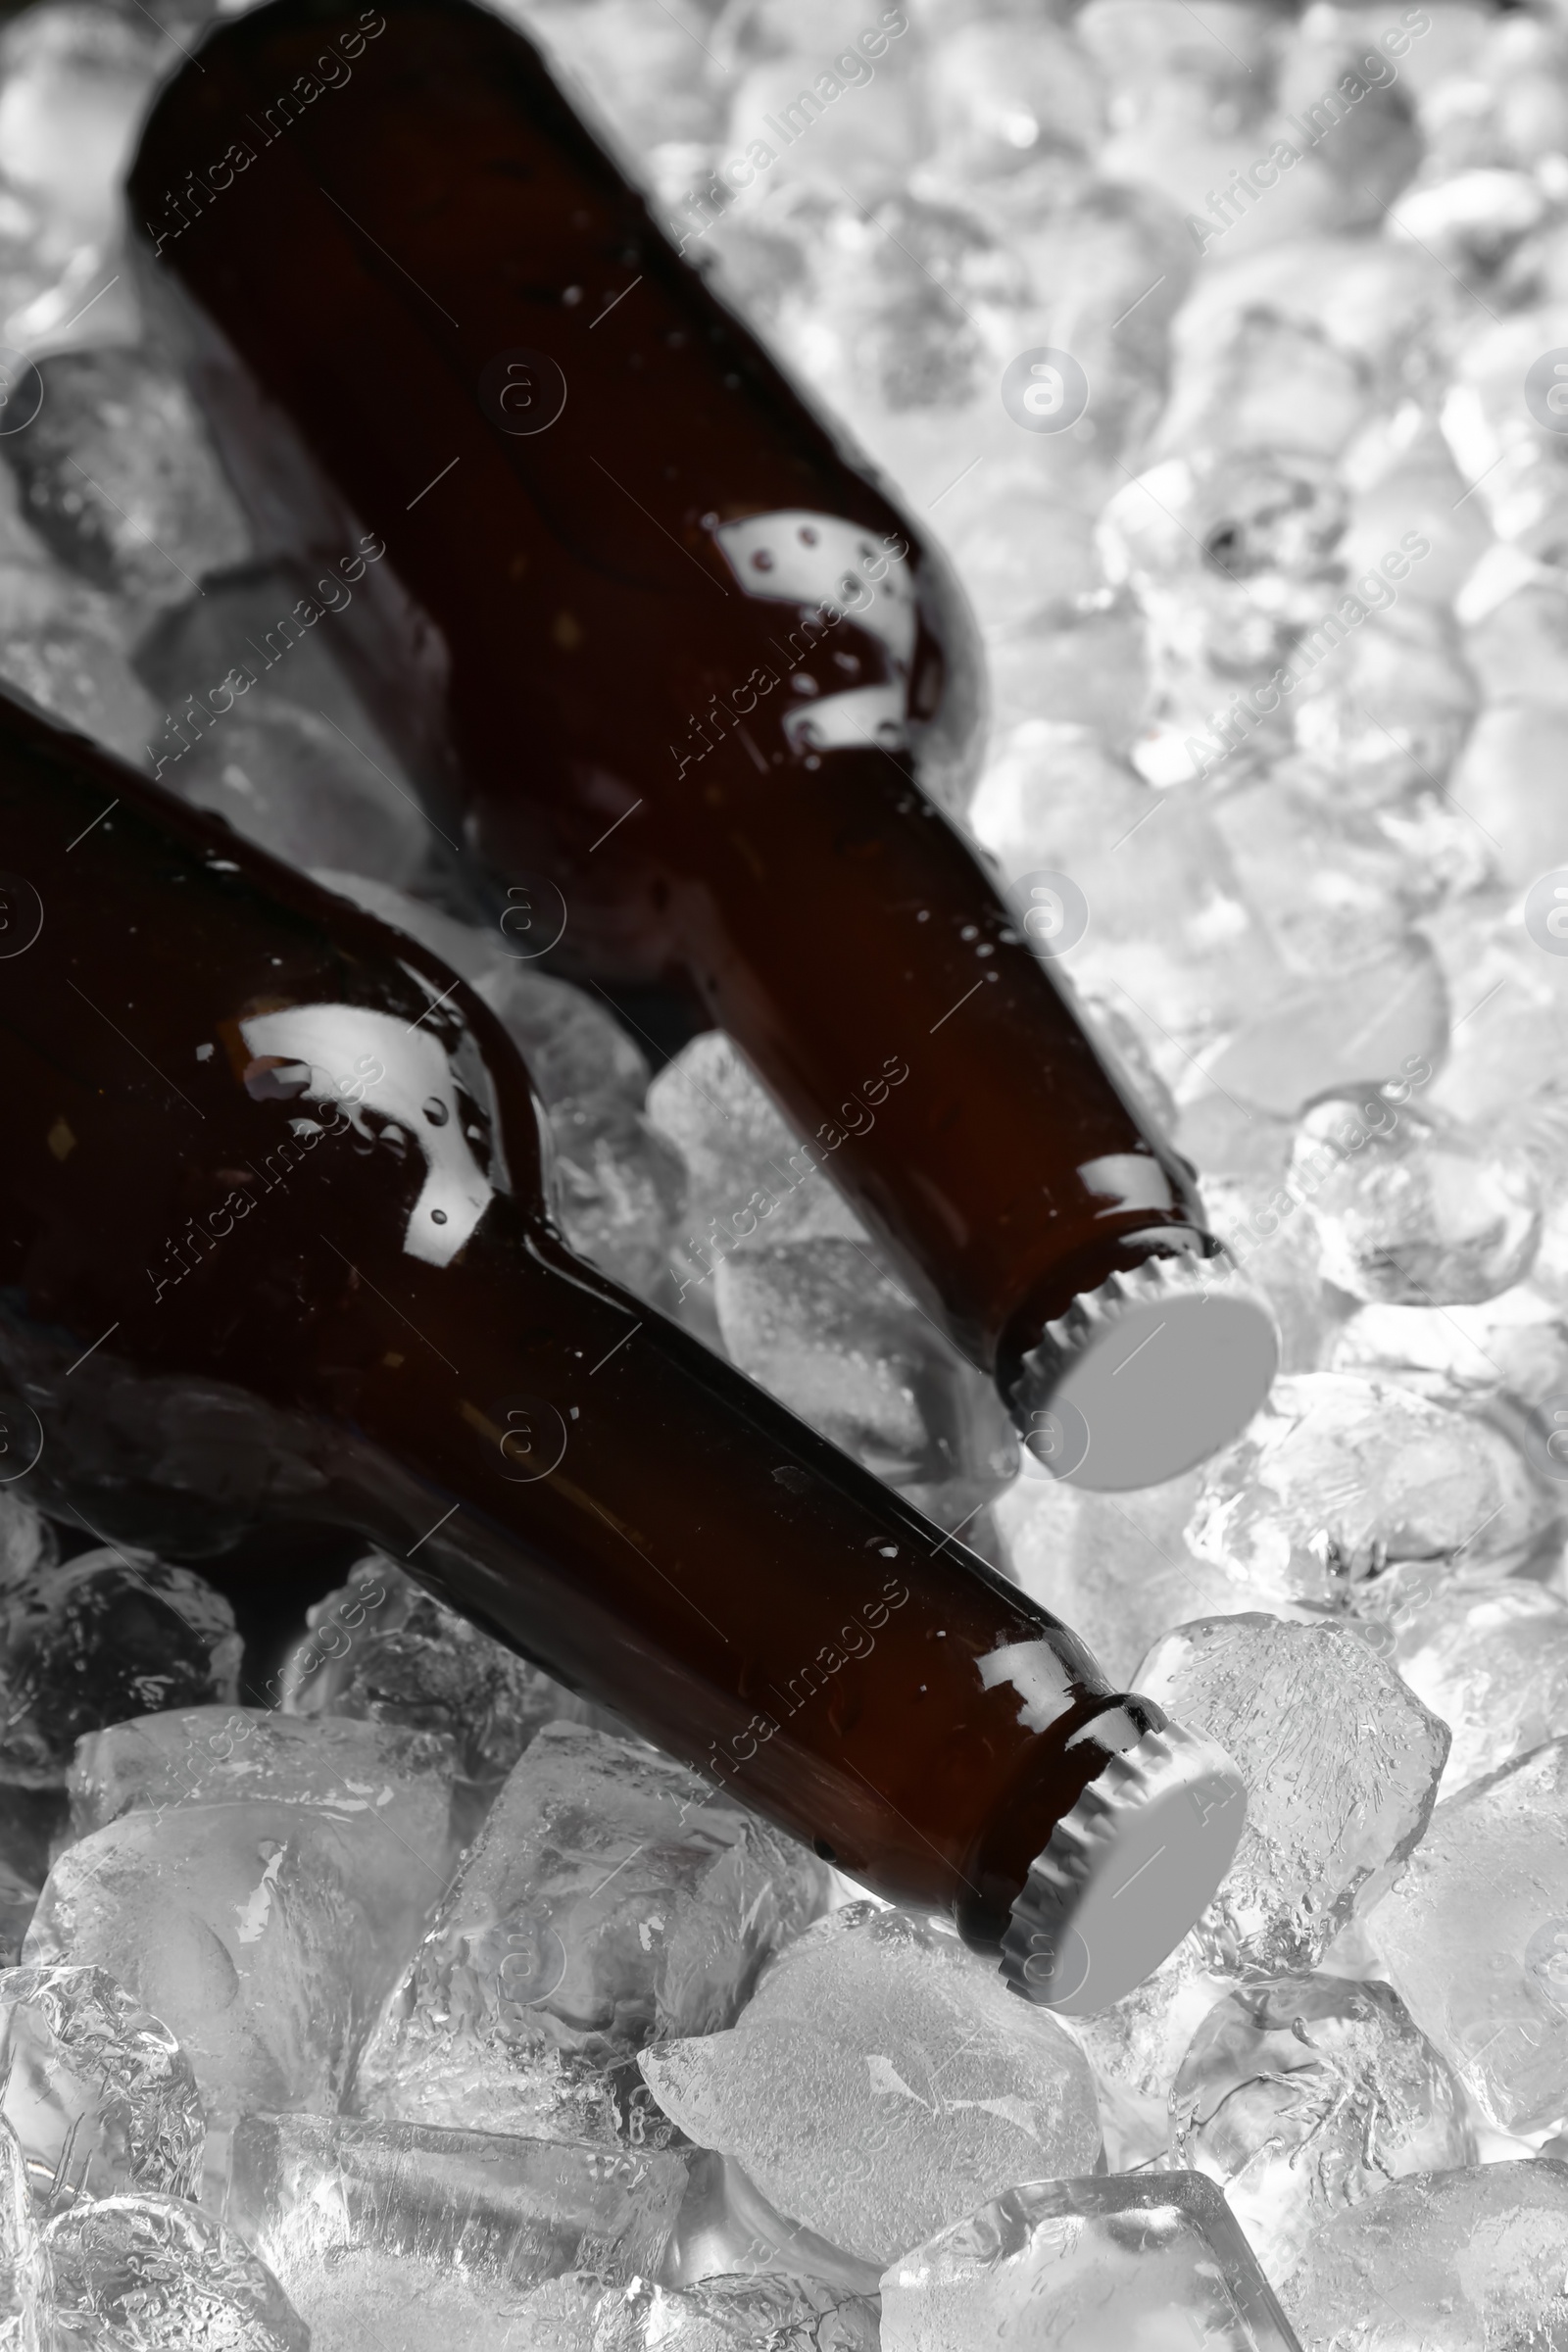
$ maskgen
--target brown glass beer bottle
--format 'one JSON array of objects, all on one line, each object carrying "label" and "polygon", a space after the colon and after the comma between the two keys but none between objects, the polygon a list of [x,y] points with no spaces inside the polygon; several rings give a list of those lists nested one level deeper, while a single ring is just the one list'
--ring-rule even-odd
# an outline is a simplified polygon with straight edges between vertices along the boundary
[{"label": "brown glass beer bottle", "polygon": [[1106,1489],[1169,1478],[1235,1435],[1259,1400],[1275,1362],[1271,1324],[1217,1272],[1191,1174],[1101,1063],[1064,995],[944,810],[977,750],[981,672],[962,600],[942,564],[665,237],[521,33],[465,0],[392,0],[361,14],[338,0],[282,0],[217,28],[156,105],[129,184],[150,299],[184,356],[265,544],[316,564],[373,528],[388,554],[334,634],[448,831],[460,828],[499,892],[564,894],[557,969],[609,982],[676,975],[734,1040],[902,1267],[921,1304],[998,1383],[1021,1428],[1055,1469]]},{"label": "brown glass beer bottle", "polygon": [[539,1118],[521,1062],[491,1012],[432,956],[17,703],[0,701],[0,1065],[9,1128],[0,1180],[0,1464],[35,1497],[108,1539],[219,1550],[258,1520],[288,1518],[356,1529],[481,1623],[888,1895],[944,1910],[1032,1996],[1071,2008],[1114,1997],[1158,1962],[1206,1901],[1238,1836],[1244,1798],[1230,1760],[1142,1699],[1113,1693],[1075,1636],[705,1348],[568,1253],[542,1206]]}]

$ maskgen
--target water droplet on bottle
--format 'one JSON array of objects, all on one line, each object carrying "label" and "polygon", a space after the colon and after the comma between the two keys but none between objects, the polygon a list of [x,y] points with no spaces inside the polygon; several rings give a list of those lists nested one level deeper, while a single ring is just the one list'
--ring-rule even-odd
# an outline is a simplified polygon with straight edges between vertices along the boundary
[{"label": "water droplet on bottle", "polygon": [[440,1099],[432,1097],[426,1100],[422,1106],[423,1115],[432,1126],[441,1127],[447,1123],[449,1116],[448,1106]]}]

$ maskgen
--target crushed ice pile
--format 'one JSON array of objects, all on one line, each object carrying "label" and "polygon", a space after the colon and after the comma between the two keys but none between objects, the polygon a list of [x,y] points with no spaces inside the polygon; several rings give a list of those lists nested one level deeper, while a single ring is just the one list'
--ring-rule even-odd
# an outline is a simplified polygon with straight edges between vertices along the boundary
[{"label": "crushed ice pile", "polygon": [[257,1690],[226,1601],[185,1565],[96,1546],[0,1492],[0,2342],[96,2352],[475,2352],[1029,2351],[1516,2352],[1568,2339],[1568,9],[1448,0],[1288,14],[1243,0],[550,0],[529,10],[690,255],[860,439],[962,574],[989,649],[993,732],[966,821],[1104,1041],[1200,1168],[1213,1218],[1280,1318],[1285,1368],[1268,1406],[1225,1456],[1160,1490],[1111,1499],[1057,1485],[1019,1454],[988,1386],[932,1332],[721,1036],[702,1037],[657,1074],[605,1005],[452,913],[398,759],[335,667],[328,619],[220,714],[211,686],[294,602],[253,545],[125,268],[117,181],[149,91],[200,30],[201,6],[43,0],[0,29],[0,331],[14,415],[0,416],[0,673],[240,830],[424,939],[484,992],[526,1052],[558,1140],[557,1215],[573,1243],[990,1555],[1083,1633],[1106,1667],[1223,1740],[1250,1783],[1250,1828],[1212,1909],[1152,1980],[1071,2029],[1011,1999],[941,1923],[885,1909],[370,1558],[314,1611],[279,1678]]}]

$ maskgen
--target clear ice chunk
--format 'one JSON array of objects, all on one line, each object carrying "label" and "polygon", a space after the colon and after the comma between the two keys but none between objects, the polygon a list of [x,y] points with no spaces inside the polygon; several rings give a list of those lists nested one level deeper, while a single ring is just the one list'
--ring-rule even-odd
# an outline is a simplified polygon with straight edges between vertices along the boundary
[{"label": "clear ice chunk", "polygon": [[[1256,1017],[1245,1022],[1204,1066],[1210,1084],[1279,1117],[1295,1118],[1320,1097],[1364,1090],[1367,1124],[1388,1125],[1396,1111],[1375,1090],[1394,1072],[1419,1066],[1429,1071],[1446,1043],[1450,1010],[1441,964],[1425,938],[1412,934],[1370,962],[1360,956],[1347,960],[1345,968],[1297,983]],[[1324,1106],[1339,1115],[1327,1123],[1330,1136],[1362,1105],[1363,1092]]]},{"label": "clear ice chunk", "polygon": [[783,2352],[879,2352],[878,2319],[876,2299],[796,2278],[760,2276],[714,2277],[682,2288],[641,2282],[600,2306],[592,2352],[756,2352],[762,2345]]},{"label": "clear ice chunk", "polygon": [[81,1740],[69,1778],[74,1833],[90,1836],[128,1810],[261,1799],[314,1806],[349,1822],[362,1815],[440,1865],[457,1757],[454,1742],[442,1733],[331,1716],[311,1720],[257,1708],[211,1707],[134,1718]]},{"label": "clear ice chunk", "polygon": [[593,2300],[660,2270],[686,2184],[686,2164],[679,2155],[346,2118],[252,2114],[241,2117],[215,2149],[206,2202],[273,2271],[311,2331],[312,2352],[446,2352],[458,2345],[479,2352],[533,2345],[531,2290],[548,2280],[579,2278]]},{"label": "clear ice chunk", "polygon": [[99,1549],[80,1554],[62,1566],[43,1566],[0,1589],[0,1686],[5,1703],[0,1738],[0,1776],[24,1787],[41,1788],[63,1784],[76,1739],[111,1723],[151,1710],[235,1699],[242,1645],[228,1602],[196,1573],[130,1550]]},{"label": "clear ice chunk", "polygon": [[206,2128],[193,2067],[169,2028],[99,1968],[66,1965],[0,1972],[0,2112],[22,2147],[30,2196],[43,2217],[76,2200],[143,2190],[186,2198],[196,2193]]},{"label": "clear ice chunk", "polygon": [[1055,2019],[1010,1995],[997,1971],[948,1933],[898,1912],[854,1903],[824,1920],[781,1954],[732,2031],[661,2045],[643,2054],[643,2070],[660,2105],[694,2141],[735,2158],[776,2211],[863,2261],[883,2262],[1021,2176],[1087,2171],[1100,2155],[1101,2133],[1092,2076],[1082,2051]]},{"label": "clear ice chunk", "polygon": [[710,2034],[731,2023],[770,1952],[822,1910],[828,1875],[815,1859],[671,1760],[602,1732],[557,1721],[539,1734],[514,1769],[364,2050],[353,2098],[359,2112],[379,2118],[604,2140],[660,2130],[632,2062],[647,2038]]},{"label": "clear ice chunk", "polygon": [[[1535,1172],[1525,1154],[1406,1107],[1381,1132],[1361,1121],[1355,1102],[1329,1099],[1313,1106],[1300,1121],[1290,1175],[1318,1230],[1324,1276],[1354,1297],[1419,1306],[1472,1304],[1503,1293],[1527,1274],[1540,1244],[1544,1205]],[[1348,1128],[1360,1138],[1346,1146]]]},{"label": "clear ice chunk", "polygon": [[570,1248],[636,1295],[668,1311],[668,1266],[686,1206],[688,1177],[676,1151],[640,1113],[611,1098],[599,1096],[558,1103],[549,1113],[553,1141],[552,1202],[562,1231]]},{"label": "clear ice chunk", "polygon": [[715,1302],[721,1336],[734,1362],[807,1422],[893,1486],[943,1528],[963,1526],[1017,1476],[1019,1453],[1011,1424],[991,1381],[963,1359],[898,1284],[856,1242],[818,1239],[758,1248],[721,1263],[716,1270]]},{"label": "clear ice chunk", "polygon": [[[350,543],[327,554],[305,598],[294,575],[248,566],[208,582],[201,594],[164,614],[137,641],[133,661],[158,713],[137,753],[165,789],[222,817],[244,838],[298,868],[363,871],[397,886],[418,877],[439,849],[405,768],[333,659],[332,634],[349,600],[368,591],[348,578],[361,549]],[[297,611],[302,603],[314,613],[309,629]]]},{"label": "clear ice chunk", "polygon": [[351,1571],[349,1583],[308,1611],[309,1632],[284,1660],[280,1704],[285,1717],[352,1718],[444,1735],[453,1740],[478,1808],[486,1806],[533,1738],[551,1720],[571,1720],[615,1729],[610,1714],[579,1698],[414,1582],[403,1569],[380,1555],[371,1555]]},{"label": "clear ice chunk", "polygon": [[126,2194],[79,2204],[53,2218],[42,2234],[43,2255],[48,2267],[47,2313],[55,2352],[310,2352],[311,2335],[269,2269],[240,2239],[193,2204],[163,2196]]},{"label": "clear ice chunk", "polygon": [[1369,1637],[1385,1639],[1391,1662],[1410,1689],[1448,1725],[1453,1738],[1441,1791],[1446,1800],[1539,1746],[1568,1734],[1568,1607],[1560,1596],[1528,1580],[1512,1579],[1483,1591],[1445,1589],[1433,1578],[1424,1590],[1420,1570],[1401,1578],[1400,1605],[1384,1626],[1369,1628]]},{"label": "clear ice chunk", "polygon": [[1248,1813],[1237,1853],[1200,1929],[1221,1965],[1272,1973],[1313,1968],[1335,1936],[1416,1846],[1430,1820],[1449,1743],[1448,1729],[1417,1699],[1355,1624],[1341,1622],[1292,1623],[1258,1613],[1200,1620],[1167,1635],[1145,1659],[1135,1684],[1180,1722],[1216,1740],[1234,1759],[1248,1788]]},{"label": "clear ice chunk", "polygon": [[1542,2160],[1492,2164],[1404,2179],[1325,2222],[1281,2288],[1281,2299],[1311,2352],[1544,2352],[1562,2338],[1563,2241],[1568,2230],[1568,2164]]},{"label": "clear ice chunk", "polygon": [[1444,1405],[1475,1408],[1502,1395],[1532,1406],[1568,1388],[1568,1325],[1562,1307],[1523,1283],[1493,1299],[1469,1306],[1431,1307],[1371,1302],[1359,1306],[1335,1336],[1324,1368],[1397,1382]]},{"label": "clear ice chunk", "polygon": [[1175,2171],[1108,2178],[1038,2180],[1010,2189],[895,2260],[882,2278],[882,2352],[1300,2352],[1300,2347],[1219,2189],[1200,2174]]},{"label": "clear ice chunk", "polygon": [[648,1118],[682,1153],[690,1172],[689,1234],[672,1293],[688,1280],[705,1281],[717,1263],[737,1250],[780,1241],[837,1237],[870,1245],[869,1235],[824,1172],[822,1152],[811,1150],[792,1131],[730,1039],[713,1030],[695,1039],[656,1076],[648,1092]]},{"label": "clear ice chunk", "polygon": [[1055,1480],[1026,1452],[1023,1475],[992,1506],[1013,1578],[1035,1598],[1077,1631],[1117,1688],[1129,1688],[1153,1636],[1200,1617],[1278,1605],[1265,1590],[1251,1590],[1225,1569],[1190,1549],[1186,1532],[1203,1484],[1200,1469],[1156,1487],[1106,1496]]},{"label": "clear ice chunk", "polygon": [[1240,1440],[1211,1461],[1201,1478],[1186,1540],[1197,1556],[1268,1600],[1360,1606],[1386,1569],[1407,1561],[1447,1561],[1455,1573],[1482,1575],[1518,1563],[1548,1519],[1549,1507],[1514,1444],[1488,1423],[1448,1409],[1391,1382],[1324,1372],[1283,1377]]},{"label": "clear ice chunk", "polygon": [[350,1815],[297,1802],[255,1799],[131,1809],[61,1853],[52,1870],[23,1950],[29,1966],[68,1961],[104,1968],[172,2030],[192,2061],[208,2111],[245,2107],[329,2111],[339,2105],[357,2044],[399,1975],[447,1881],[447,1809],[432,1802],[425,1845],[368,1810]]},{"label": "clear ice chunk", "polygon": [[1461,2091],[1448,2066],[1413,2023],[1398,1996],[1386,1984],[1307,1975],[1238,1986],[1210,2010],[1194,2036],[1171,2092],[1173,2155],[1178,2162],[1217,2181],[1267,2276],[1283,2279],[1316,2229],[1343,2210],[1378,2195],[1393,2180],[1475,2163],[1476,2149]]},{"label": "clear ice chunk", "polygon": [[688,2286],[710,2278],[764,2276],[801,2278],[856,2293],[875,2291],[877,2268],[843,2251],[773,2209],[739,2163],[713,2150],[692,2148],[685,2152],[689,2182],[660,2277],[663,2284]]},{"label": "clear ice chunk", "polygon": [[24,517],[58,560],[101,589],[133,597],[140,607],[184,601],[192,582],[211,570],[241,562],[251,552],[248,532],[184,384],[132,350],[97,350],[51,355],[40,362],[44,403],[28,430],[0,437],[0,451],[19,478]]},{"label": "clear ice chunk", "polygon": [[370,1554],[351,1571],[349,1583],[307,1610],[308,1632],[286,1655],[277,1687],[283,1714],[308,1718],[341,1716],[444,1733],[456,1742],[461,1772],[459,1806],[463,1836],[467,1838],[523,1749],[548,1720],[564,1719],[622,1728],[607,1711],[591,1706],[449,1607],[381,1554]]},{"label": "clear ice chunk", "polygon": [[39,2226],[28,2184],[25,2155],[10,2126],[0,2117],[0,2344],[9,2352],[56,2352],[53,2345],[40,2340],[38,2299],[48,2275],[39,2242]]},{"label": "clear ice chunk", "polygon": [[53,594],[41,578],[28,583],[34,593],[24,618],[14,621],[8,613],[0,655],[0,677],[67,726],[79,731],[139,766],[158,722],[157,707],[135,677],[122,648],[123,618],[110,599],[68,579]]},{"label": "clear ice chunk", "polygon": [[1010,883],[1051,871],[1068,875],[1087,903],[1088,923],[1077,942],[1061,941],[1053,969],[1129,1019],[1162,1077],[1180,1093],[1193,1072],[1189,1056],[1236,1028],[1278,994],[1291,976],[1245,898],[1211,811],[1189,795],[1156,793],[1087,729],[1039,720],[1023,722],[993,749],[970,810],[970,827]]},{"label": "clear ice chunk", "polygon": [[58,1557],[58,1539],[53,1524],[10,1487],[0,1488],[0,1591],[20,1582],[35,1572],[54,1565]]},{"label": "clear ice chunk", "polygon": [[1568,2113],[1568,1739],[1557,1738],[1442,1803],[1400,1879],[1378,1903],[1369,1923],[1384,1969],[1416,2021],[1451,2065],[1488,2123],[1517,2135],[1561,2126]]},{"label": "clear ice chunk", "polygon": [[1201,2021],[1230,1988],[1233,1980],[1213,1972],[1212,1955],[1196,1932],[1190,1933],[1160,1966],[1134,1990],[1095,2015],[1064,2021],[1090,2058],[1098,2082],[1134,2105],[1129,2121],[1142,2128],[1149,2140],[1149,2152],[1164,2149],[1168,2136],[1169,2093],[1183,2059]]},{"label": "clear ice chunk", "polygon": [[58,1786],[35,1789],[12,1784],[0,1785],[0,1967],[15,1966],[45,1881],[55,1845],[66,1834],[69,1810],[66,1791]]}]

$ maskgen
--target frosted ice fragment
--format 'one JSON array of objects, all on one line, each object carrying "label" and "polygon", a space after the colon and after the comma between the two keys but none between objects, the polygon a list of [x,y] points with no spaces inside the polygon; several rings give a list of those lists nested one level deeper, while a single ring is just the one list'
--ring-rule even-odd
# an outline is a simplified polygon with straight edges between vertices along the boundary
[{"label": "frosted ice fragment", "polygon": [[1563,2245],[1568,2227],[1568,2166],[1555,2161],[1504,2162],[1399,2180],[1374,2199],[1329,2219],[1309,2242],[1299,2264],[1282,2283],[1281,2297],[1309,2352],[1544,2352],[1563,2341]]},{"label": "frosted ice fragment", "polygon": [[49,2270],[48,2312],[56,2352],[309,2352],[310,2334],[271,2274],[235,2233],[223,2229],[194,2205],[162,2196],[121,2196],[81,2203],[52,2220],[42,2235]]},{"label": "frosted ice fragment", "polygon": [[74,2200],[141,2190],[185,2197],[196,2194],[205,2126],[194,2071],[172,2032],[100,1968],[68,1965],[0,1972],[0,2110],[23,2151],[29,2189],[36,2209],[44,2216]]},{"label": "frosted ice fragment", "polygon": [[862,2260],[882,2261],[1020,2176],[1082,2171],[1098,2157],[1101,2136],[1092,2079],[1082,2052],[1055,2019],[1009,1994],[996,1969],[947,1934],[902,1914],[855,1904],[823,1921],[783,1952],[731,2031],[650,2049],[641,2063],[659,2103],[694,2141],[735,2157],[775,2210]]}]

